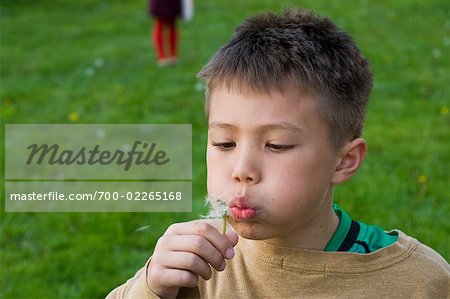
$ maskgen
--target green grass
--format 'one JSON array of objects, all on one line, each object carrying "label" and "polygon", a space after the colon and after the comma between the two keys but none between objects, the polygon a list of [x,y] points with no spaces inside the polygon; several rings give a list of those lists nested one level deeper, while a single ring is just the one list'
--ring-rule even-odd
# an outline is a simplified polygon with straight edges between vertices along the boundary
[{"label": "green grass", "polygon": [[[450,203],[448,190],[450,157],[449,115],[441,112],[449,105],[450,4],[446,1],[338,1],[196,0],[196,16],[190,24],[181,23],[181,62],[177,67],[160,69],[155,66],[155,57],[149,38],[151,22],[146,15],[146,1],[3,1],[0,8],[1,109],[2,123],[70,123],[69,114],[75,112],[80,116],[78,123],[193,123],[193,213],[5,213],[1,196],[1,298],[99,298],[134,274],[145,262],[158,238],[171,223],[196,218],[204,212],[205,179],[204,148],[206,137],[202,92],[196,90],[196,72],[231,35],[234,28],[247,16],[266,10],[280,11],[286,4],[303,6],[329,16],[352,35],[371,63],[375,76],[375,87],[371,99],[365,133],[370,148],[366,163],[356,177],[336,190],[336,201],[356,219],[380,225],[386,229],[398,228],[434,248],[448,260],[450,256]],[[139,232],[134,230],[149,224],[150,229]],[[426,176],[426,183],[417,182],[420,175]]]}]

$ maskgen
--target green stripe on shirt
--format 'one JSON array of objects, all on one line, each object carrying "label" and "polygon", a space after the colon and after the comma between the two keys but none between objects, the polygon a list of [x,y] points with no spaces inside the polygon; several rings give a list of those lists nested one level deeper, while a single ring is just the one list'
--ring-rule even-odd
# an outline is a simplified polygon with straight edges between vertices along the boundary
[{"label": "green stripe on shirt", "polygon": [[347,246],[342,246],[350,249],[344,251],[359,253],[364,253],[362,254],[373,252],[381,248],[386,247],[396,242],[398,238],[397,232],[385,232],[381,227],[372,225],[367,225],[361,222],[355,222],[352,228],[352,219],[346,212],[339,208],[337,204],[334,204],[333,207],[336,214],[340,220],[339,226],[328,243],[324,251],[342,251],[341,246],[346,238],[348,237],[349,233],[355,233],[355,231],[350,232],[350,228],[355,229],[359,229],[356,239],[350,244],[344,244]]}]

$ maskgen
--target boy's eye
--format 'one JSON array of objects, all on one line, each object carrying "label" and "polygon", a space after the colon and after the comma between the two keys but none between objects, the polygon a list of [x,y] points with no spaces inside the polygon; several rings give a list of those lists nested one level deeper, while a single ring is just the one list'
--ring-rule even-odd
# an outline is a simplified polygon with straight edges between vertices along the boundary
[{"label": "boy's eye", "polygon": [[223,142],[219,143],[212,143],[213,146],[218,148],[220,150],[225,151],[230,150],[235,147],[235,143],[233,142]]},{"label": "boy's eye", "polygon": [[266,145],[271,151],[276,152],[282,152],[290,149],[294,147],[294,145],[287,145],[277,144],[267,143]]}]

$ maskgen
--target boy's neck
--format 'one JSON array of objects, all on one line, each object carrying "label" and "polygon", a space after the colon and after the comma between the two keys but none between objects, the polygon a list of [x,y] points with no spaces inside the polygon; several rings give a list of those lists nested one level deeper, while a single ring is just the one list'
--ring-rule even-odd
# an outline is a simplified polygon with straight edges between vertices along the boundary
[{"label": "boy's neck", "polygon": [[313,220],[304,227],[303,230],[295,234],[295,238],[278,238],[265,240],[265,242],[275,245],[297,248],[312,250],[316,250],[323,251],[337,229],[340,221],[331,204],[329,208],[322,212],[321,215],[316,215]]}]

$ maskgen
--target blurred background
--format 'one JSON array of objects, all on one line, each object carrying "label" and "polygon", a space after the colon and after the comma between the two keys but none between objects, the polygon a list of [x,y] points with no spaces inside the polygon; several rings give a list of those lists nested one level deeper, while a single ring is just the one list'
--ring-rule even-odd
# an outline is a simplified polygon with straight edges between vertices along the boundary
[{"label": "blurred background", "polygon": [[[222,44],[229,39],[235,27],[248,16],[265,11],[281,12],[285,6],[306,8],[327,16],[352,35],[371,64],[375,79],[364,136],[370,145],[366,163],[353,180],[337,188],[335,196],[337,202],[357,220],[379,225],[388,230],[397,228],[431,246],[449,261],[450,257],[450,202],[449,194],[450,136],[449,132],[450,2],[443,0],[408,0],[386,1],[352,0],[331,1],[319,0],[287,1],[257,0],[195,0],[194,17],[190,22],[179,20],[180,39],[178,65],[159,68],[151,39],[152,20],[148,16],[147,0],[74,1],[52,0],[30,1],[2,0],[0,8],[1,128],[4,137],[4,123],[38,124],[43,123],[179,124],[190,123],[193,127],[193,213],[4,213],[4,184],[1,193],[1,263],[0,298],[103,298],[108,292],[134,275],[151,254],[155,242],[171,223],[195,219],[204,213],[206,123],[203,114],[203,86],[196,78],[196,74]],[[4,174],[4,140],[2,136],[2,179]],[[135,231],[148,224],[148,229]]]}]

